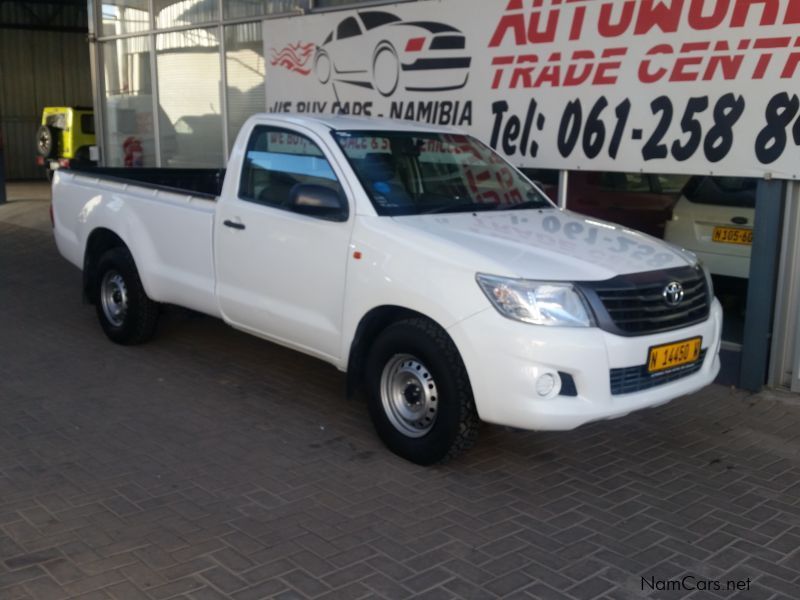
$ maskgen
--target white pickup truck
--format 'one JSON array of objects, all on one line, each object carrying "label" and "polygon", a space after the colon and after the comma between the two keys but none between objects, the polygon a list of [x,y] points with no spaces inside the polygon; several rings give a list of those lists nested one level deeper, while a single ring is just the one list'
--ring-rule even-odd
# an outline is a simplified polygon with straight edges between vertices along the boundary
[{"label": "white pickup truck", "polygon": [[621,416],[696,391],[713,381],[718,371],[722,315],[708,275],[692,254],[639,233],[558,209],[525,177],[484,144],[458,130],[384,120],[263,114],[252,117],[240,132],[226,171],[149,169],[59,170],[53,188],[54,231],[60,253],[83,270],[84,296],[95,305],[102,329],[114,343],[143,343],[155,333],[160,303],[178,304],[222,319],[236,328],[317,357],[348,373],[349,390],[363,389],[379,438],[396,454],[423,465],[448,460],[475,442],[480,421],[534,430],[569,430],[587,422]]}]

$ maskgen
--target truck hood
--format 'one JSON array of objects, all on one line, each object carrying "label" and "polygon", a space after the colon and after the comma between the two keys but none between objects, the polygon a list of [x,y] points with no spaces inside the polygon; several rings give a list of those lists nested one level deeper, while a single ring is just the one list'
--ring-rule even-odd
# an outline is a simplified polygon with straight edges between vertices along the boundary
[{"label": "truck hood", "polygon": [[593,281],[609,279],[624,274],[685,266],[692,263],[690,256],[656,238],[616,225],[558,209],[485,212],[394,217],[395,221],[420,233],[434,237],[471,255],[477,269],[491,269],[494,275],[554,281]]}]

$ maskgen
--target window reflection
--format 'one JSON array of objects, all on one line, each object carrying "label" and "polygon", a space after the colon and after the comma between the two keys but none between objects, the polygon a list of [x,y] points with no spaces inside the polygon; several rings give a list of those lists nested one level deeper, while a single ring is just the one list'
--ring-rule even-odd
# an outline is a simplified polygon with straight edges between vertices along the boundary
[{"label": "window reflection", "polygon": [[265,88],[264,84],[265,74],[261,22],[238,25],[225,27],[227,86],[227,100],[229,143],[231,149],[241,127],[249,116],[266,110]]},{"label": "window reflection", "polygon": [[205,23],[219,19],[218,0],[154,0],[154,9],[156,20],[156,26],[161,29],[175,27]]},{"label": "window reflection", "polygon": [[297,8],[303,8],[307,9],[311,6],[309,0],[226,0],[223,2],[224,10],[224,15],[226,19],[237,18],[275,14],[288,13]]},{"label": "window reflection", "polygon": [[149,30],[149,17],[148,0],[103,0],[100,6],[101,14],[101,35],[106,36],[112,36],[145,31]]},{"label": "window reflection", "polygon": [[132,167],[155,166],[156,162],[153,120],[153,105],[149,39],[143,36],[102,43],[102,50],[104,69],[105,109],[104,113],[106,138],[104,151],[106,164],[110,166],[125,166]]},{"label": "window reflection", "polygon": [[159,95],[159,105],[166,118],[165,126],[160,127],[162,165],[174,167],[220,167],[224,166],[221,105],[221,71],[217,28],[164,33],[157,36],[157,64]]}]

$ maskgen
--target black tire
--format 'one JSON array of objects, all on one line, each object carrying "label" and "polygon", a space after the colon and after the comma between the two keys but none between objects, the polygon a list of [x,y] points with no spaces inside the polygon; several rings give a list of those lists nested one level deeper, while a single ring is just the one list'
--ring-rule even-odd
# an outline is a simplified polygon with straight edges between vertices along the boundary
[{"label": "black tire", "polygon": [[[394,47],[389,41],[383,41],[377,46],[372,59],[372,81],[374,89],[380,93],[383,97],[389,97],[393,95],[399,86],[401,69],[400,66],[400,60]],[[389,86],[382,89],[379,83],[378,62],[379,58],[387,53],[392,62],[392,74],[393,78]]]},{"label": "black tire", "polygon": [[58,130],[57,129],[47,125],[41,125],[37,131],[36,138],[36,145],[38,153],[45,158],[55,158],[58,153]]},{"label": "black tire", "polygon": [[332,62],[327,52],[323,51],[318,51],[314,60],[314,69],[320,83],[324,85],[330,81],[333,70]]},{"label": "black tire", "polygon": [[[133,258],[126,248],[113,248],[102,255],[98,262],[94,280],[92,297],[101,327],[109,339],[121,345],[134,345],[143,343],[152,338],[155,332],[159,315],[159,305],[148,297],[141,283]],[[124,310],[112,317],[113,309],[106,304],[118,307],[124,305]],[[115,304],[113,291],[119,294],[119,304]],[[105,294],[108,303],[103,303]],[[124,293],[119,291],[124,288]]]},{"label": "black tire", "polygon": [[[472,447],[476,442],[480,423],[475,407],[471,388],[466,370],[456,347],[446,332],[430,320],[421,317],[400,321],[391,325],[380,334],[372,345],[366,364],[366,384],[369,412],[379,437],[392,452],[416,464],[427,465],[446,462]],[[406,434],[393,421],[393,417],[384,401],[384,369],[391,373],[391,366],[405,356],[416,357],[435,382],[436,398],[435,419],[427,432],[417,437]]]}]

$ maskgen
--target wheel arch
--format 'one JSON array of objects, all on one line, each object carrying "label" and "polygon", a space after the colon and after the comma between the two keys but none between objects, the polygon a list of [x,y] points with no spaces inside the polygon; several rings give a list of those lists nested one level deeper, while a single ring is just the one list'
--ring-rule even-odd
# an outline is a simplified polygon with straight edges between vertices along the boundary
[{"label": "wheel arch", "polygon": [[93,303],[91,291],[96,284],[97,272],[97,267],[100,257],[106,252],[114,248],[124,248],[130,252],[129,248],[119,235],[109,229],[102,227],[98,227],[92,231],[87,240],[83,263],[83,294],[84,300],[88,303]]},{"label": "wheel arch", "polygon": [[424,313],[405,307],[397,305],[381,305],[371,309],[362,317],[357,326],[351,343],[348,357],[346,383],[347,396],[351,397],[358,393],[363,384],[365,359],[370,348],[379,334],[389,326],[399,321],[411,318],[424,318],[433,323],[446,333],[446,329],[434,319]]}]

